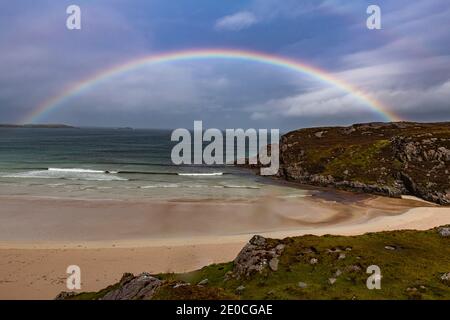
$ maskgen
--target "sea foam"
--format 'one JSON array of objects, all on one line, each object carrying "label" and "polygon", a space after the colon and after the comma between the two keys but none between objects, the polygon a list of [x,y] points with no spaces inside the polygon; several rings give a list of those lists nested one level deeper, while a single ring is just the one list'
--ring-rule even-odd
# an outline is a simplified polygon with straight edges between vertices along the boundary
[{"label": "sea foam", "polygon": [[223,172],[215,172],[211,173],[178,173],[179,176],[222,176],[223,174]]},{"label": "sea foam", "polygon": [[3,178],[29,178],[52,179],[60,179],[77,180],[100,181],[124,181],[129,180],[112,174],[116,172],[111,172],[96,170],[87,169],[69,168],[50,168],[46,170],[35,170],[4,175]]}]

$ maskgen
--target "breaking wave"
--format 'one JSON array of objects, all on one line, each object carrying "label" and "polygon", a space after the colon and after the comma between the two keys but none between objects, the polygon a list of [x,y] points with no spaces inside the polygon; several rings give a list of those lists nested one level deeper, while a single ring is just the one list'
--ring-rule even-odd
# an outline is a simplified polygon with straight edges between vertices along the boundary
[{"label": "breaking wave", "polygon": [[223,174],[223,172],[215,172],[211,173],[178,173],[179,176],[222,176]]},{"label": "breaking wave", "polygon": [[99,181],[126,181],[129,179],[122,178],[115,175],[118,172],[110,171],[104,171],[87,169],[69,168],[49,168],[46,170],[35,170],[4,175],[3,178],[28,178],[51,179],[59,179],[76,180]]}]

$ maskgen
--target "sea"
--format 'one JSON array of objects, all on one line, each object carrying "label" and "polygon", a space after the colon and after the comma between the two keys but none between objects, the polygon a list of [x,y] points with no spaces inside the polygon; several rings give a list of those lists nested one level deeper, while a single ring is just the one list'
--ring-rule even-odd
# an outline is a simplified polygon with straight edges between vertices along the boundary
[{"label": "sea", "polygon": [[171,151],[176,142],[171,141],[171,130],[83,128],[0,128],[0,196],[27,196],[53,198],[92,199],[133,199],[137,198],[193,200],[208,199],[239,199],[246,200],[265,196],[288,197],[300,197],[307,196],[308,192],[298,188],[281,185],[270,178],[258,176],[249,170],[231,165],[174,165],[171,160]]}]

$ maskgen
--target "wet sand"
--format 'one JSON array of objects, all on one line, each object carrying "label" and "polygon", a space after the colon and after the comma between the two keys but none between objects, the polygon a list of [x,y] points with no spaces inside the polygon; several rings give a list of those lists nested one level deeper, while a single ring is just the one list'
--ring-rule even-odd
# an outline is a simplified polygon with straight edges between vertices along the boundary
[{"label": "wet sand", "polygon": [[0,246],[15,247],[28,244],[41,245],[56,243],[97,242],[119,242],[137,240],[153,240],[168,241],[198,237],[218,237],[294,230],[348,224],[354,221],[364,221],[377,216],[397,215],[415,206],[415,201],[374,197],[357,198],[352,202],[337,201],[316,196],[293,198],[267,197],[257,200],[248,201],[236,200],[221,201],[215,200],[191,201],[123,200],[96,200],[53,198],[22,196],[0,196]]},{"label": "wet sand", "polygon": [[66,268],[70,265],[80,265],[82,272],[82,291],[98,290],[119,280],[123,272],[183,272],[197,269],[207,264],[229,261],[233,259],[248,239],[255,234],[279,238],[305,234],[333,234],[352,235],[385,230],[410,229],[428,229],[439,225],[450,224],[450,208],[444,208],[408,199],[393,199],[370,196],[359,197],[354,201],[338,202],[328,197],[313,197],[287,199],[269,198],[259,201],[169,201],[161,202],[149,200],[134,201],[54,199],[38,197],[9,196],[0,198],[0,299],[51,299],[58,293],[65,290]]}]

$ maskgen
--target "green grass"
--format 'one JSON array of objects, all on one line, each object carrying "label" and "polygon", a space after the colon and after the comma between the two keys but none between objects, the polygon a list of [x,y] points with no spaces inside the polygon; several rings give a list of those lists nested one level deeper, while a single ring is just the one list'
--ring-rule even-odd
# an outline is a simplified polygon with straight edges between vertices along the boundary
[{"label": "green grass", "polygon": [[[306,236],[287,238],[281,241],[269,239],[268,243],[272,245],[280,242],[285,244],[285,249],[280,257],[279,268],[275,273],[267,268],[261,273],[254,274],[247,278],[225,280],[227,275],[233,268],[233,262],[210,265],[193,272],[177,274],[160,274],[155,276],[165,281],[164,285],[157,290],[153,299],[169,300],[174,299],[188,300],[223,299],[433,299],[450,299],[450,284],[443,282],[440,278],[443,273],[450,272],[450,238],[441,237],[436,229],[425,231],[397,231],[373,233],[357,236]],[[381,290],[368,290],[365,282],[369,276],[365,271],[370,264],[380,266],[382,275]],[[71,299],[99,299],[111,290],[117,288],[117,284],[96,293],[83,293]],[[328,279],[335,276],[337,269],[342,272],[333,285],[329,284]],[[192,284],[174,289],[174,285],[180,281]],[[196,284],[204,279],[208,279],[208,284],[202,287]],[[318,259],[318,263],[314,265],[309,264],[312,257]],[[299,281],[307,284],[306,288],[298,287]],[[345,259],[337,259],[340,253],[345,253]],[[236,289],[240,286],[245,286],[244,290],[238,293]],[[385,246],[393,246],[396,250],[387,250]],[[350,270],[357,265],[361,271]],[[337,249],[341,252],[329,252]]]},{"label": "green grass", "polygon": [[181,286],[177,288],[173,286],[177,283],[173,281],[169,281],[158,289],[152,299],[153,300],[234,300],[239,298],[236,295],[216,286],[208,287],[202,287],[194,285],[186,286]]},{"label": "green grass", "polygon": [[[225,274],[232,269],[232,263],[210,265],[195,272],[180,274],[161,275],[161,278],[186,281],[195,284],[205,278],[209,279],[208,287],[222,288],[225,293],[236,294],[236,288],[241,285],[246,286],[239,298],[246,299],[439,299],[450,299],[450,287],[440,280],[440,274],[450,271],[450,239],[440,237],[435,230],[430,231],[402,231],[375,233],[352,237],[334,236],[305,236],[285,239],[286,248],[280,259],[279,270],[275,272],[266,270],[247,279],[223,281]],[[367,277],[366,270],[369,265],[379,265],[382,273],[381,290],[368,290],[366,286]],[[328,283],[328,278],[332,277],[338,269],[342,272],[333,286]],[[348,268],[355,265],[360,266],[361,272],[351,272]],[[339,253],[329,253],[328,249],[339,248],[343,251]],[[318,264],[312,266],[309,262],[313,257],[318,259]],[[298,285],[299,281],[307,283],[307,288],[301,289]],[[397,248],[393,251],[387,250],[384,246],[393,246]],[[342,252],[347,256],[340,260],[336,257]],[[417,291],[408,291],[407,288],[416,288]],[[346,252],[345,248],[352,248]]]},{"label": "green grass", "polygon": [[97,292],[84,292],[68,298],[65,300],[97,300],[102,298],[109,292],[118,288],[119,288],[119,283],[116,283],[116,284],[109,286],[108,287]]},{"label": "green grass", "polygon": [[[392,168],[391,162],[382,164],[380,160],[384,155],[390,152],[390,142],[387,140],[378,140],[378,141],[368,144],[348,146],[341,154],[334,158],[325,166],[324,175],[332,175],[340,180],[349,179],[365,183],[377,183],[379,178],[384,175],[383,174],[380,167],[384,167],[386,170],[385,179],[392,183],[394,179],[388,168]],[[347,176],[343,174],[346,169],[349,172]]]}]

